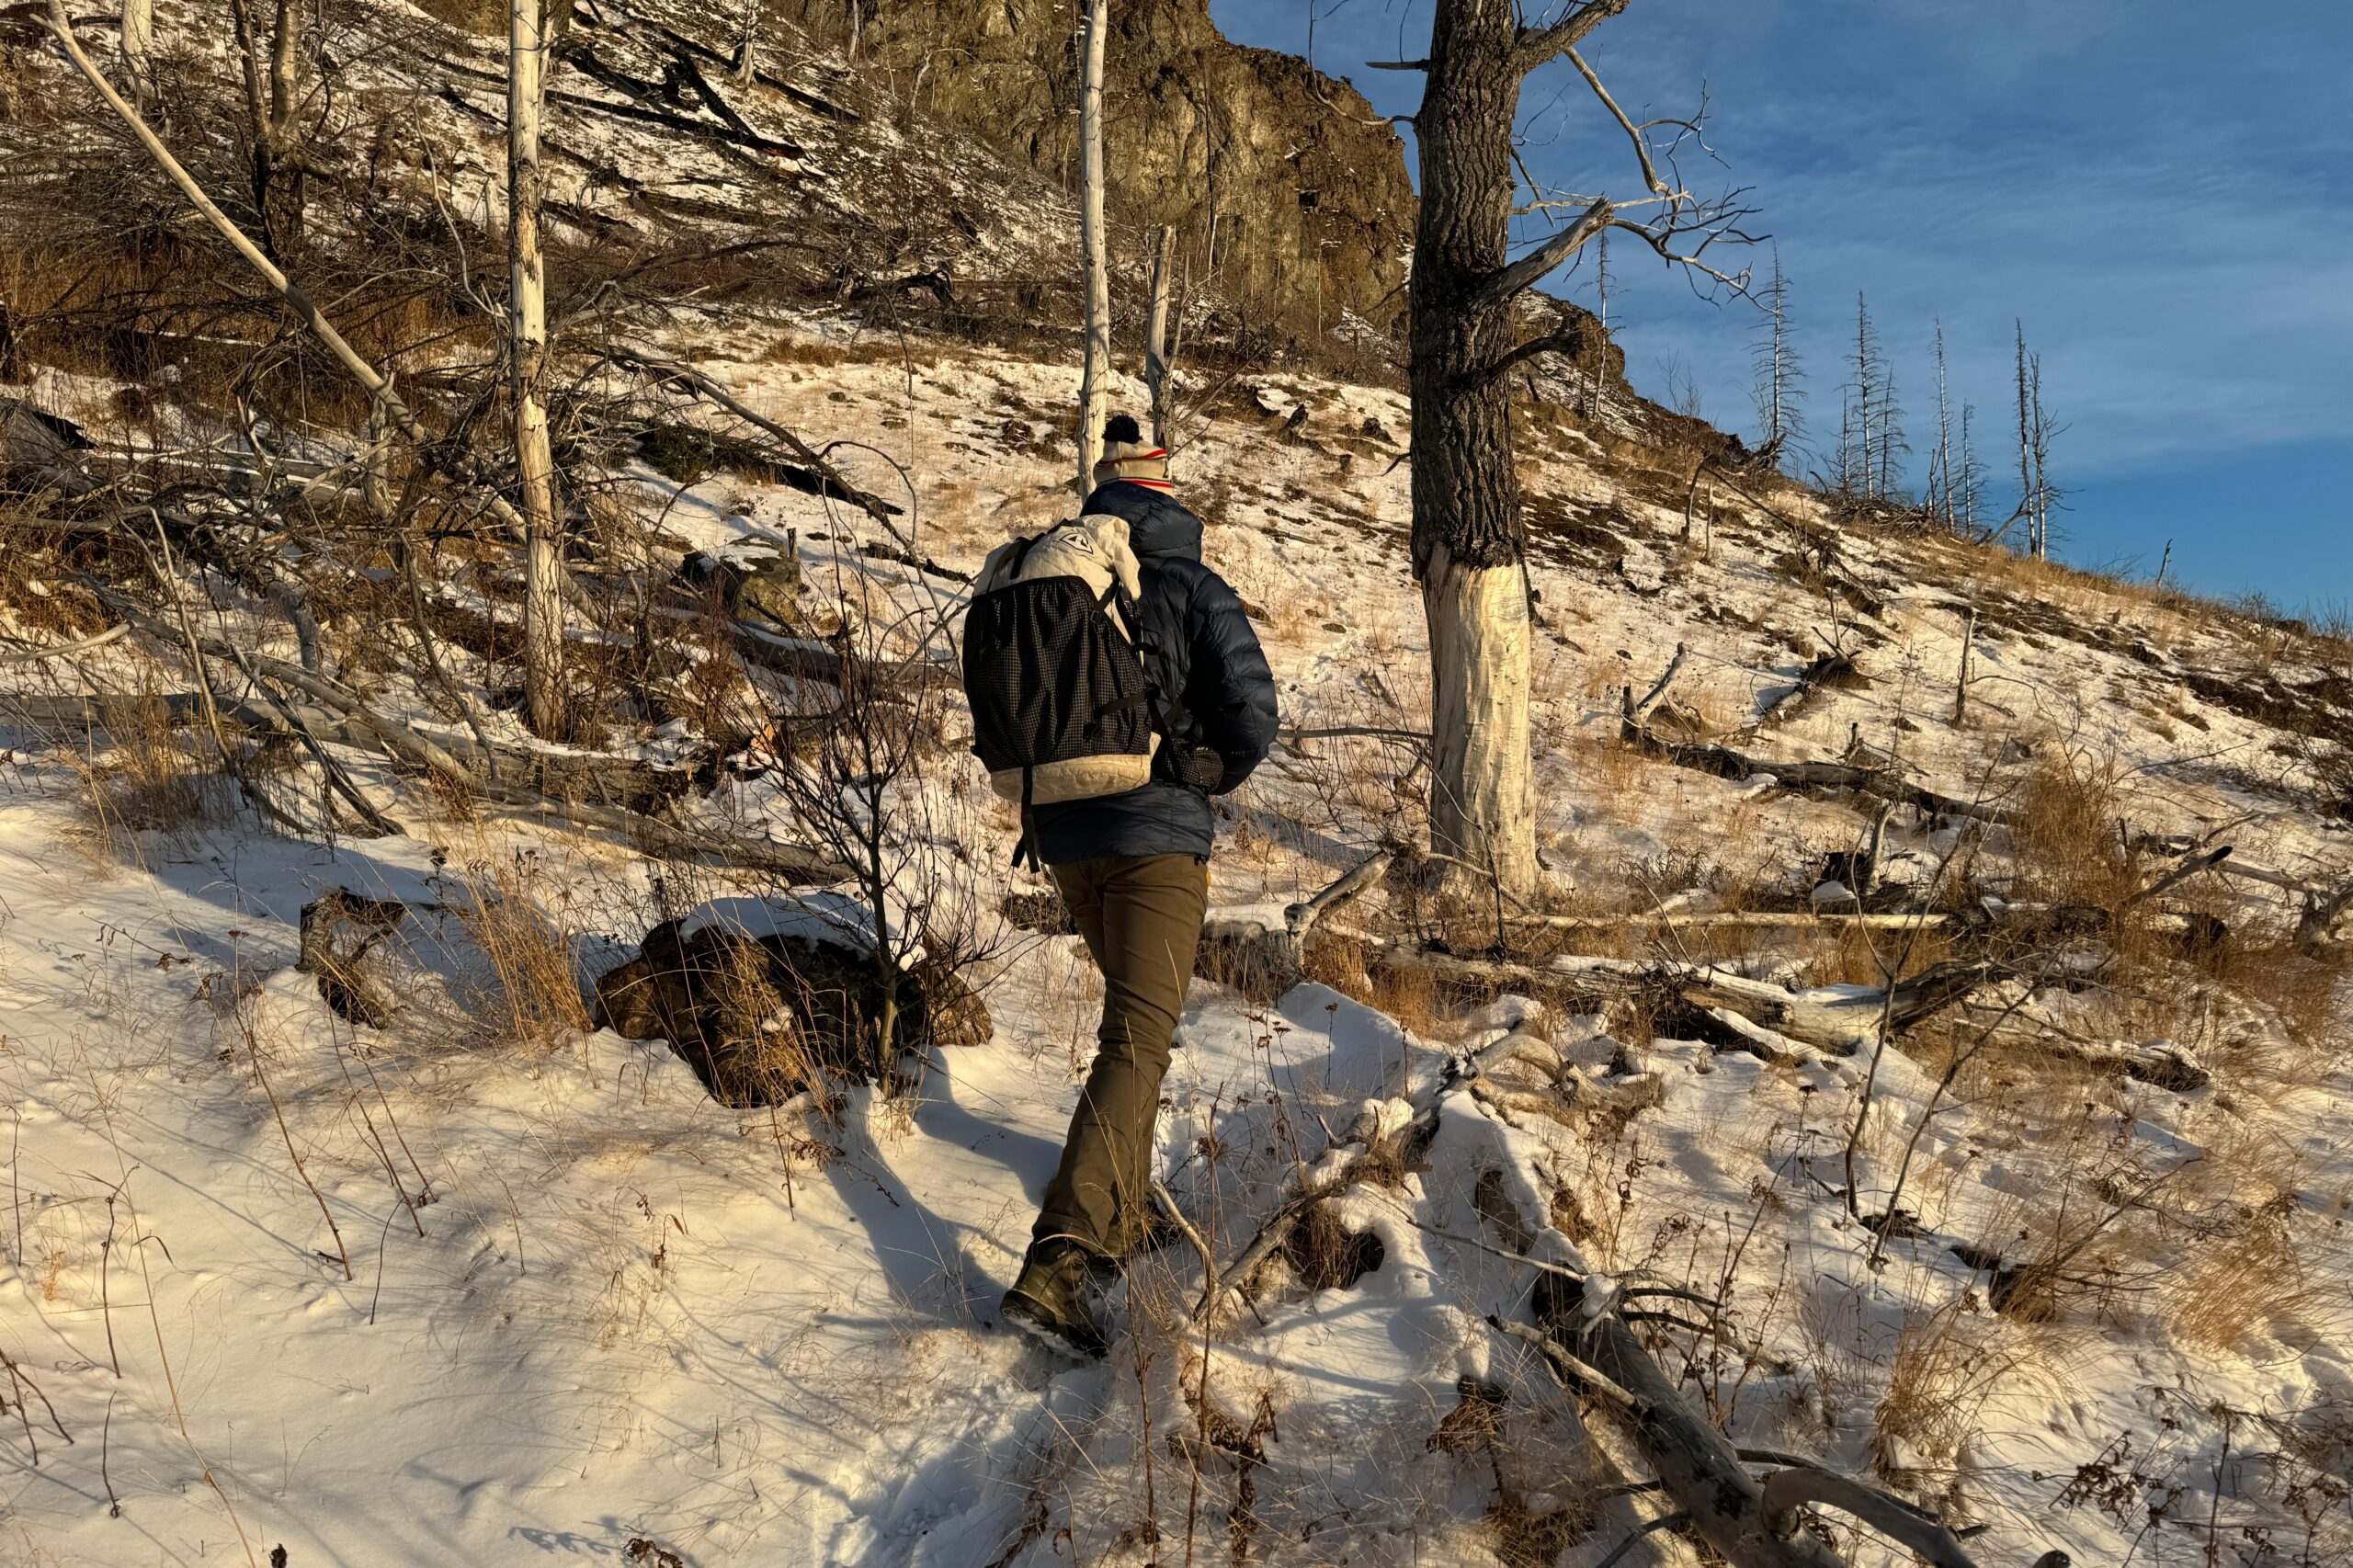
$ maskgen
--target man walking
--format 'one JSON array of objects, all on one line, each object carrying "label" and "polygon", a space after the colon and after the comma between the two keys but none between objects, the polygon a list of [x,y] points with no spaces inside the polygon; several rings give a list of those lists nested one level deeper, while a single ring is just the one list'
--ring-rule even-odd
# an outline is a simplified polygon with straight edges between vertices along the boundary
[{"label": "man walking", "polygon": [[1071,1354],[1103,1355],[1108,1341],[1087,1296],[1090,1274],[1133,1251],[1148,1227],[1154,1135],[1161,1085],[1193,967],[1206,905],[1212,827],[1210,797],[1236,789],[1266,756],[1277,733],[1277,698],[1269,668],[1238,596],[1201,561],[1202,522],[1173,497],[1165,450],[1147,445],[1131,415],[1110,418],[1086,515],[1123,518],[1140,576],[1133,629],[1159,713],[1160,737],[1148,782],[1120,793],[1037,804],[1029,811],[1030,846],[1051,876],[1105,983],[1098,1048],[1017,1280],[1002,1302],[1006,1318]]}]

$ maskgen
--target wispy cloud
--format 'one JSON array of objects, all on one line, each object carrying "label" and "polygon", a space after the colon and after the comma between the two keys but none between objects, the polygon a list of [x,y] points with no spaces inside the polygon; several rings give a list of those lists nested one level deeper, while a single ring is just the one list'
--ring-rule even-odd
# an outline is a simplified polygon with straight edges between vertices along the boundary
[{"label": "wispy cloud", "polygon": [[[1915,416],[1933,401],[1927,354],[1933,323],[1943,321],[1956,390],[1994,420],[2009,395],[2012,320],[2022,319],[2055,412],[2069,424],[2063,450],[2068,482],[2086,487],[2245,455],[2251,473],[2268,451],[2353,446],[2353,116],[2346,112],[2353,10],[2344,0],[2279,0],[2222,17],[2197,0],[1642,0],[1595,35],[1588,55],[1631,110],[1679,115],[1706,93],[1718,178],[1750,187],[1791,278],[1816,397],[1815,427],[1836,427],[1843,342],[1864,290]],[[1695,372],[1713,417],[1736,427],[1745,423],[1753,311],[1707,304],[1657,266],[1620,266],[1621,336],[1638,382],[1671,358]],[[1584,190],[1629,187],[1633,176],[1623,141],[1563,67],[1529,85],[1530,162],[1541,177]],[[1317,27],[1318,64],[1355,77],[1386,110],[1411,110],[1421,79],[1359,69],[1427,42],[1428,0],[1357,0]],[[1247,41],[1297,51],[1305,42],[1305,0],[1212,0],[1220,23]],[[1554,278],[1560,291],[1590,290],[1590,267]],[[2353,585],[2353,551],[2333,569]]]}]

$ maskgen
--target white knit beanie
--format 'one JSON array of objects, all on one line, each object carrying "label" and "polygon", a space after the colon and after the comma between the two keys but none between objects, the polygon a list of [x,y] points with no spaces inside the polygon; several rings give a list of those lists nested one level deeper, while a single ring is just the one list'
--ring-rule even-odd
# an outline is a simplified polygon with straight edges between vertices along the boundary
[{"label": "white knit beanie", "polygon": [[1093,473],[1097,483],[1125,481],[1165,492],[1174,490],[1168,475],[1168,455],[1165,449],[1147,443],[1134,416],[1120,413],[1110,417],[1105,426],[1103,452]]}]

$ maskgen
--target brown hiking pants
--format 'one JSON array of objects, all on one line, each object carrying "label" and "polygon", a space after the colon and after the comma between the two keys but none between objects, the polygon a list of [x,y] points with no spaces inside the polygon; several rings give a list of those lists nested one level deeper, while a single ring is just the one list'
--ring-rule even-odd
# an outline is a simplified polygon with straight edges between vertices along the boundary
[{"label": "brown hiking pants", "polygon": [[1090,859],[1054,865],[1049,869],[1104,981],[1105,995],[1097,1055],[1074,1115],[1059,1167],[1046,1188],[1034,1240],[1070,1236],[1096,1250],[1118,1255],[1127,1250],[1144,1230],[1159,1091],[1194,965],[1209,892],[1206,861],[1189,854]]}]

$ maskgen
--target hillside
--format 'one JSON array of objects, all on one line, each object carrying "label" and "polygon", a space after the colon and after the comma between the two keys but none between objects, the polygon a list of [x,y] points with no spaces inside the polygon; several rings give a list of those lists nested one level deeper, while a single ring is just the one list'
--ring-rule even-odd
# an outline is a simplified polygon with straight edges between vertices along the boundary
[{"label": "hillside", "polygon": [[[1800,487],[1726,463],[1693,486],[1693,448],[1736,449],[1612,387],[1588,415],[1558,362],[1518,409],[1537,612],[1540,911],[1438,909],[1422,866],[1427,642],[1406,560],[1411,412],[1378,341],[1279,358],[1248,332],[1257,261],[1203,290],[1176,484],[1259,628],[1281,688],[1285,742],[1221,813],[1208,954],[1164,1095],[1157,1168],[1180,1212],[1225,1268],[1316,1174],[1362,1165],[1205,1320],[1201,1260],[1181,1241],[1128,1272],[1109,1360],[1074,1369],[995,1321],[1086,1064],[1098,983],[1042,878],[1008,867],[1014,812],[989,794],[941,662],[982,557],[1069,508],[1069,205],[1023,153],[954,131],[977,111],[895,84],[930,7],[885,8],[854,67],[815,17],[748,91],[722,84],[728,23],[714,6],[580,6],[553,140],[568,234],[555,257],[577,722],[568,745],[533,740],[517,716],[517,557],[449,477],[399,451],[370,479],[357,400],[44,61],[12,51],[7,139],[44,156],[10,197],[0,529],[0,1088],[11,1110],[0,1540],[31,1564],[155,1562],[727,1563],[1597,1563],[1663,1513],[1620,1428],[1510,1334],[1563,1255],[1590,1260],[1586,1290],[1654,1298],[1638,1325],[1680,1394],[1749,1450],[1811,1457],[1944,1515],[1979,1562],[2330,1563],[2353,1554],[2353,1079],[2345,1060],[2353,643],[1926,532],[1845,522]],[[497,472],[498,369],[479,280],[501,278],[497,56],[461,28],[392,2],[335,7],[347,67],[293,252],[458,448]],[[871,937],[874,906],[838,865],[872,823],[929,1034],[863,1071],[829,1003],[859,978],[722,998],[665,1038],[595,981],[669,941]],[[235,188],[234,138],[199,107],[228,61],[188,57],[174,134],[215,189]],[[1381,854],[1384,874],[1321,924],[1297,971],[1267,956],[1288,909]],[[1845,1523],[1822,1529],[1849,1562],[1907,1559]],[[1619,1560],[1699,1561],[1669,1528]]]}]

